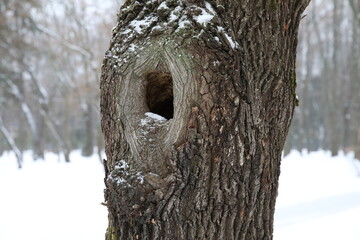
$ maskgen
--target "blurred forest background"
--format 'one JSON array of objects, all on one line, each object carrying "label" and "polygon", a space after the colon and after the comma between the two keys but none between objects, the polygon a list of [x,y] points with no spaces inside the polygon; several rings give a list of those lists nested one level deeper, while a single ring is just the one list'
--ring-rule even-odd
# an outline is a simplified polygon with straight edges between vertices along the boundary
[{"label": "blurred forest background", "polygon": [[[111,38],[111,29],[116,25],[116,14],[122,2],[121,0],[105,0],[101,1],[89,0],[0,0],[0,154],[6,150],[13,150],[21,164],[22,152],[29,149],[33,150],[34,159],[42,159],[45,151],[53,151],[65,156],[66,161],[70,161],[69,154],[73,149],[81,149],[84,157],[97,153],[100,159],[104,146],[100,125],[99,96],[99,79],[102,60]],[[360,0],[313,0],[303,17],[299,38],[297,72],[297,93],[299,102],[285,148],[285,154],[292,149],[307,149],[311,151],[321,149],[330,150],[334,156],[339,150],[356,152],[356,157],[360,159]]]},{"label": "blurred forest background", "polygon": [[0,0],[0,134],[0,152],[11,149],[15,151],[19,162],[25,149],[33,149],[34,159],[44,158],[44,151],[52,151],[64,154],[66,161],[70,161],[69,156],[71,150],[81,148],[83,156],[89,156],[98,150],[99,158],[103,147],[103,140],[100,125],[99,96],[99,80],[101,64],[105,52],[108,48],[111,36],[111,29],[116,25],[116,15],[122,1],[110,0],[97,1],[93,0]]}]

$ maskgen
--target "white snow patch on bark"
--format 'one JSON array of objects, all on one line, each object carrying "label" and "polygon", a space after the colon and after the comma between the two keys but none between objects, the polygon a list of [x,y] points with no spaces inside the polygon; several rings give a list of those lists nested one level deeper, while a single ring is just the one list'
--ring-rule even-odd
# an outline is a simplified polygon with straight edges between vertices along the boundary
[{"label": "white snow patch on bark", "polygon": [[214,15],[206,11],[205,9],[201,8],[200,8],[202,12],[199,16],[195,16],[196,20],[198,23],[203,24],[209,22],[213,19]]},{"label": "white snow patch on bark", "polygon": [[182,17],[179,22],[179,26],[177,30],[178,31],[180,29],[185,28],[187,25],[191,25],[191,23],[186,17]]},{"label": "white snow patch on bark", "polygon": [[133,20],[130,24],[133,28],[134,26],[134,31],[138,32],[136,33],[141,33],[143,29],[149,26],[155,21],[157,21],[157,17],[151,16],[149,16],[142,20]]},{"label": "white snow patch on bark", "polygon": [[169,18],[169,22],[171,22],[177,20],[180,13],[183,9],[181,6],[177,6],[170,14]]},{"label": "white snow patch on bark", "polygon": [[218,25],[217,30],[222,33],[223,33],[226,38],[233,49],[237,48],[240,45],[235,41],[228,35],[223,27],[219,26]]},{"label": "white snow patch on bark", "polygon": [[212,7],[210,3],[206,1],[205,4],[206,9],[211,13],[211,14],[216,15],[216,13],[214,9]]},{"label": "white snow patch on bark", "polygon": [[155,120],[161,121],[165,121],[167,120],[163,117],[157,114],[150,112],[146,112],[145,114],[146,116],[151,118]]},{"label": "white snow patch on bark", "polygon": [[158,8],[159,10],[164,9],[169,9],[169,7],[167,6],[165,1],[161,3]]}]

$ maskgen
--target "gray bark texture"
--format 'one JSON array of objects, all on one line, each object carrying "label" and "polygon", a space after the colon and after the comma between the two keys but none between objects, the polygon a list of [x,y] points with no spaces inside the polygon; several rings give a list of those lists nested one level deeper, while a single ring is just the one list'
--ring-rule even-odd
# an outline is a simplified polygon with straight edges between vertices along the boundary
[{"label": "gray bark texture", "polygon": [[[297,101],[296,94],[295,64],[298,27],[302,12],[310,1],[211,0],[207,1],[193,0],[161,0],[141,1],[126,1],[119,12],[117,25],[113,30],[113,36],[102,66],[101,85],[101,111],[106,153],[105,202],[109,212],[109,224],[105,240],[132,239],[272,239],[274,210],[280,171],[281,153]],[[161,118],[146,112],[153,112],[165,117]]]}]

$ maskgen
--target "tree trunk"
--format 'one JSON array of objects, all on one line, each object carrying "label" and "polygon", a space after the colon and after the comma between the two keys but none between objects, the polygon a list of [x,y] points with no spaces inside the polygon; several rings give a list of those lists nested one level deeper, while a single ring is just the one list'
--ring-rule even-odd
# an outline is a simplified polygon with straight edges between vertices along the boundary
[{"label": "tree trunk", "polygon": [[21,151],[16,144],[13,138],[7,129],[4,125],[1,115],[0,118],[0,131],[5,138],[7,142],[11,148],[15,155],[17,159],[18,168],[22,168],[23,156]]},{"label": "tree trunk", "polygon": [[45,120],[43,115],[39,114],[37,122],[36,134],[32,137],[34,138],[33,142],[33,152],[34,150],[33,156],[35,160],[40,159],[44,159],[44,146],[45,130],[46,125],[45,124]]},{"label": "tree trunk", "polygon": [[242,1],[163,1],[127,1],[120,11],[118,24],[114,29],[112,41],[103,64],[101,80],[101,99],[102,127],[105,137],[106,156],[105,199],[109,212],[109,225],[106,235],[106,240],[125,239],[272,239],[274,210],[277,193],[281,154],[296,102],[295,87],[295,63],[298,27],[302,11],[309,1],[253,1],[249,3]]},{"label": "tree trunk", "polygon": [[85,146],[83,147],[82,154],[84,156],[91,156],[93,155],[94,145],[94,135],[93,116],[93,108],[90,102],[87,102],[84,110],[85,128],[85,135],[86,137],[85,142]]}]

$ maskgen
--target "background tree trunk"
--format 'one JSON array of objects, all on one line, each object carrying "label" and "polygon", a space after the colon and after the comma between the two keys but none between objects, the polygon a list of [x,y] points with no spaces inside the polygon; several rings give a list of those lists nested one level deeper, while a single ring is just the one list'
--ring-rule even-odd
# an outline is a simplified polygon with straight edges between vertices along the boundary
[{"label": "background tree trunk", "polygon": [[[302,12],[309,1],[220,1],[127,1],[120,11],[118,23],[114,30],[110,48],[106,54],[101,75],[101,98],[102,128],[105,135],[106,161],[106,187],[105,198],[109,213],[109,225],[106,236],[107,240],[122,239],[272,239],[274,210],[277,193],[281,154],[296,102],[295,63],[298,27]],[[162,117],[148,113],[154,104],[161,109],[167,109]]]},{"label": "background tree trunk", "polygon": [[82,155],[85,156],[89,156],[93,155],[94,145],[94,133],[93,114],[93,108],[90,102],[89,102],[87,103],[86,103],[84,111],[84,116],[86,127],[86,134],[85,132],[86,138],[85,145],[82,150]]}]

